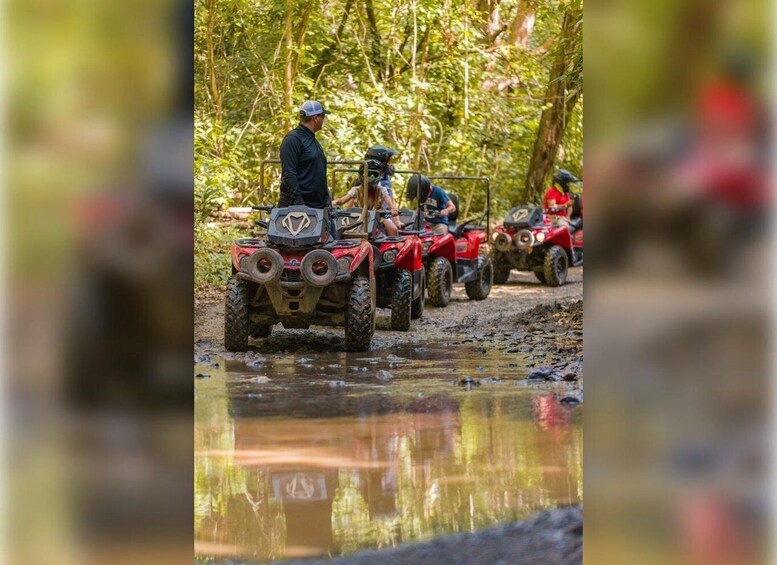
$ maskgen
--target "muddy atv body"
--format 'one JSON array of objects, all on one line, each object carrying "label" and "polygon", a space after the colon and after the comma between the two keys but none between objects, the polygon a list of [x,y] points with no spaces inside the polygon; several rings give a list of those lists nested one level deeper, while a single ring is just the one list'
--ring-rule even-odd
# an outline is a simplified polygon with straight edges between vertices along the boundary
[{"label": "muddy atv body", "polygon": [[503,225],[495,230],[492,239],[492,260],[494,271],[494,284],[503,284],[507,281],[511,269],[533,272],[539,281],[549,286],[560,286],[566,283],[569,267],[583,265],[583,239],[582,218],[572,218],[569,226],[559,223],[546,215],[541,208],[530,206],[519,206],[512,209],[507,213]]},{"label": "muddy atv body", "polygon": [[271,211],[269,221],[257,222],[267,229],[267,237],[262,239],[249,238],[236,240],[231,249],[233,275],[228,282],[225,312],[225,347],[232,352],[247,349],[249,337],[268,337],[275,323],[280,323],[286,328],[308,328],[311,324],[345,327],[345,348],[349,351],[366,351],[371,346],[375,323],[375,283],[372,246],[364,239],[348,239],[340,230],[334,234],[330,233],[334,224],[330,210],[310,208],[305,206],[292,206],[286,208],[254,207]]},{"label": "muddy atv body", "polygon": [[[377,211],[369,211],[367,219],[368,223],[366,229],[368,240],[372,246],[374,259],[373,265],[376,284],[376,301],[378,307],[391,309],[390,325],[393,330],[406,331],[410,329],[411,319],[420,318],[423,314],[425,302],[425,272],[422,257],[421,239],[414,233],[391,237],[382,232],[379,227],[379,221],[382,216],[390,216],[389,212]],[[361,214],[361,208],[351,208],[338,213],[338,227],[344,227],[359,219]]]}]

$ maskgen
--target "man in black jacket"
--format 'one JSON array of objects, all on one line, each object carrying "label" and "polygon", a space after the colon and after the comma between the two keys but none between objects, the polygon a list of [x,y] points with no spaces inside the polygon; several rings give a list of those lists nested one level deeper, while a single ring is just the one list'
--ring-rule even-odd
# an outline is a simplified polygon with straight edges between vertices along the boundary
[{"label": "man in black jacket", "polygon": [[285,136],[280,148],[280,158],[282,167],[281,192],[278,206],[304,205],[315,208],[325,208],[331,206],[331,199],[326,180],[327,159],[321,146],[314,135],[322,128],[326,115],[330,113],[317,101],[305,101],[300,108],[300,124]]}]

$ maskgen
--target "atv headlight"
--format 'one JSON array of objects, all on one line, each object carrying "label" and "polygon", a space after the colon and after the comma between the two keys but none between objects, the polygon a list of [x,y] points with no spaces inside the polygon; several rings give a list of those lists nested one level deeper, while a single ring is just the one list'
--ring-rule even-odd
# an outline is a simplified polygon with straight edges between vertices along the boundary
[{"label": "atv headlight", "polygon": [[544,232],[540,232],[536,234],[536,240],[538,243],[542,243],[544,240],[546,236]]},{"label": "atv headlight", "polygon": [[382,258],[383,262],[389,263],[393,263],[397,255],[397,251],[393,249],[387,251],[382,254]]},{"label": "atv headlight", "polygon": [[337,269],[338,275],[347,274],[350,270],[350,266],[352,262],[352,258],[349,256],[338,258],[337,263]]}]

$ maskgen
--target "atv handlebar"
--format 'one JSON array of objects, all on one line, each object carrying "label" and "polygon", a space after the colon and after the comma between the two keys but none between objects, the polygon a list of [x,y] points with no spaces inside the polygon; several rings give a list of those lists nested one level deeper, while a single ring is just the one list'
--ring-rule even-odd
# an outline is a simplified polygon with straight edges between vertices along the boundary
[{"label": "atv handlebar", "polygon": [[273,206],[262,205],[260,206],[251,206],[251,209],[256,210],[265,211],[270,212],[273,208]]}]

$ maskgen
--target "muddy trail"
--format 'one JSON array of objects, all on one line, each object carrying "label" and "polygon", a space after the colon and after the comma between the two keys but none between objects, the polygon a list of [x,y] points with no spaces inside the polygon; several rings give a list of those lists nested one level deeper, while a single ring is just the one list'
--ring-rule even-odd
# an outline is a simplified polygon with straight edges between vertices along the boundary
[{"label": "muddy trail", "polygon": [[515,271],[507,285],[496,287],[484,302],[470,301],[459,287],[447,309],[431,308],[406,333],[387,331],[389,311],[380,310],[372,349],[364,353],[345,353],[340,329],[289,330],[274,328],[271,338],[253,341],[247,353],[228,353],[222,347],[223,311],[221,301],[201,299],[195,306],[195,529],[197,563],[263,563],[302,559],[339,557],[343,563],[456,563],[452,555],[467,555],[468,563],[490,563],[499,555],[527,555],[527,564],[547,550],[548,563],[579,563],[582,492],[582,269],[571,269],[569,284],[553,290]]}]

